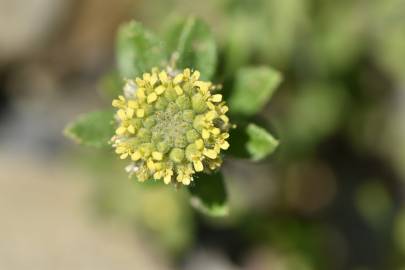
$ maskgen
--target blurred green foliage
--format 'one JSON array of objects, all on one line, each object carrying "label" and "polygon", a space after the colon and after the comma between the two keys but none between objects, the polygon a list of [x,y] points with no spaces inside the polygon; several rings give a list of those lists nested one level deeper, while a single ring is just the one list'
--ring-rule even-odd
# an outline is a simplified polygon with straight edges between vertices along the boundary
[{"label": "blurred green foliage", "polygon": [[103,111],[95,111],[79,117],[75,122],[73,122],[66,127],[64,131],[65,136],[69,137],[77,143],[98,148],[107,147],[110,139],[114,134],[113,123],[113,110],[105,110]]},{"label": "blurred green foliage", "polygon": [[[214,222],[189,217],[182,225],[190,234],[195,226],[211,228],[201,234],[206,238],[218,236],[211,231],[231,234],[229,241],[240,238],[244,245],[228,247],[222,243],[215,242],[228,253],[238,255],[237,263],[256,269],[248,264],[250,256],[261,269],[329,269],[403,269],[405,249],[405,222],[403,206],[403,182],[405,178],[404,109],[403,87],[405,71],[405,5],[403,0],[372,1],[292,0],[281,1],[273,0],[209,0],[201,2],[182,0],[154,0],[135,13],[145,24],[160,28],[168,22],[169,33],[174,40],[169,42],[171,48],[180,48],[179,59],[191,60],[210,76],[222,83],[239,129],[232,130],[230,154],[247,159],[244,166],[229,159],[225,182],[230,192],[230,217]],[[204,59],[184,58],[194,34],[205,29],[192,19],[186,20],[180,19],[191,13],[205,19],[219,41],[218,49],[213,49],[210,34],[202,34]],[[130,210],[127,215],[138,220],[159,219],[157,211],[139,212]],[[261,158],[272,151],[278,140],[282,142],[280,149],[272,159],[252,165],[248,160]],[[271,121],[277,138],[261,131]],[[118,200],[128,190],[121,190],[111,195],[111,201]],[[118,205],[111,212],[119,212],[128,207],[126,202]],[[276,67],[284,77],[281,85],[279,73],[262,65]],[[100,198],[114,188],[107,187],[100,194]],[[188,197],[176,206],[183,210]],[[254,84],[267,85],[272,84],[259,90]],[[273,91],[280,83],[280,90],[273,95]],[[166,12],[175,9],[178,16]],[[178,234],[166,227],[166,233]],[[262,123],[259,127],[249,123]],[[242,209],[231,209],[237,205]]]},{"label": "blurred green foliage", "polygon": [[177,18],[168,24],[166,31],[165,38],[167,45],[168,51],[175,54],[171,56],[174,57],[176,68],[182,69],[192,67],[201,72],[203,80],[210,80],[216,71],[217,57],[217,47],[215,39],[208,25],[199,19],[192,17],[186,18]]},{"label": "blurred green foliage", "polygon": [[[216,42],[208,26],[202,21],[193,17],[173,21],[166,30],[165,38],[161,39],[153,33],[146,29],[139,23],[132,21],[121,26],[117,35],[116,54],[118,70],[122,78],[137,78],[154,67],[176,69],[190,68],[200,70],[202,78],[210,79],[216,70],[217,55]],[[235,114],[241,114],[242,119],[254,115],[268,102],[281,81],[281,76],[278,72],[266,67],[257,68],[249,67],[240,70],[236,76],[236,84],[230,93],[230,105]],[[203,213],[213,216],[225,216],[229,213],[225,184],[221,172],[215,172],[205,176],[199,175],[189,188],[192,198],[192,204]],[[81,144],[89,146],[100,146],[107,145],[114,133],[114,126],[110,123],[114,113],[109,110],[104,112],[94,112],[72,122],[66,129],[66,135]],[[262,159],[273,152],[279,143],[264,129],[256,125],[248,125],[246,130],[247,136],[240,137],[247,140],[242,144],[234,147],[245,149],[251,155],[253,162]],[[113,88],[122,86],[117,78],[117,72],[105,75],[101,82],[105,96],[109,97],[111,93],[121,92]],[[123,88],[120,95],[125,95]],[[231,121],[238,121],[238,117]],[[233,128],[237,128],[237,125],[233,124]],[[235,137],[240,133],[234,133]]]}]

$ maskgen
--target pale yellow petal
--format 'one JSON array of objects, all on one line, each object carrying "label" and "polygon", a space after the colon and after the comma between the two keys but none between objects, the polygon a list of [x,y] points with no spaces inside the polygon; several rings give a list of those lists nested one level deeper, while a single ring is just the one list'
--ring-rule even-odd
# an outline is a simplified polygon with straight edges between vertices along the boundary
[{"label": "pale yellow petal", "polygon": [[229,144],[227,141],[225,141],[220,145],[221,149],[226,150],[228,149],[230,145]]},{"label": "pale yellow petal", "polygon": [[178,95],[182,95],[183,93],[183,89],[179,86],[175,86],[175,88],[174,88],[177,94]]},{"label": "pale yellow petal", "polygon": [[135,151],[131,156],[131,159],[135,161],[139,160],[141,157],[141,153],[139,151]]},{"label": "pale yellow petal", "polygon": [[125,120],[127,118],[126,115],[125,111],[121,109],[117,111],[117,114],[120,119],[121,120]]},{"label": "pale yellow petal", "polygon": [[131,101],[128,101],[128,107],[134,109],[136,109],[138,106],[137,102],[133,100],[129,100]]},{"label": "pale yellow petal", "polygon": [[158,161],[162,160],[163,156],[163,154],[159,152],[155,152],[157,151],[153,152],[152,151],[152,155],[153,159]]},{"label": "pale yellow petal", "polygon": [[222,99],[222,95],[220,94],[216,94],[211,97],[211,98],[213,102],[220,102]]},{"label": "pale yellow petal", "polygon": [[203,171],[203,166],[202,162],[198,160],[199,161],[194,161],[193,164],[195,171],[199,172]]},{"label": "pale yellow petal", "polygon": [[120,126],[120,127],[116,129],[116,134],[118,135],[122,135],[126,132],[126,128],[122,126]]},{"label": "pale yellow petal", "polygon": [[203,154],[211,159],[215,159],[217,156],[217,152],[212,149],[204,149]]},{"label": "pale yellow petal", "polygon": [[157,94],[154,92],[153,92],[149,94],[147,98],[147,103],[150,103],[148,104],[152,103],[157,100]]},{"label": "pale yellow petal", "polygon": [[128,131],[129,132],[133,134],[135,133],[135,129],[133,125],[129,125],[127,129]]},{"label": "pale yellow petal", "polygon": [[144,117],[145,112],[144,109],[137,109],[136,114],[138,118],[140,118]]},{"label": "pale yellow petal", "polygon": [[158,79],[158,77],[155,73],[151,76],[150,81],[150,83],[152,87],[154,86]]},{"label": "pale yellow petal", "polygon": [[181,74],[176,75],[174,79],[173,78],[173,83],[176,84],[178,84],[182,82],[183,78],[183,74],[179,73]]},{"label": "pale yellow petal", "polygon": [[165,87],[162,85],[161,85],[156,88],[155,89],[156,94],[159,95],[160,95],[165,91]]},{"label": "pale yellow petal", "polygon": [[202,149],[204,148],[204,143],[202,139],[199,139],[195,141],[195,142],[197,149],[201,150]]},{"label": "pale yellow petal", "polygon": [[201,134],[203,139],[208,139],[210,136],[210,134],[208,130],[204,129],[202,130],[202,134]]}]

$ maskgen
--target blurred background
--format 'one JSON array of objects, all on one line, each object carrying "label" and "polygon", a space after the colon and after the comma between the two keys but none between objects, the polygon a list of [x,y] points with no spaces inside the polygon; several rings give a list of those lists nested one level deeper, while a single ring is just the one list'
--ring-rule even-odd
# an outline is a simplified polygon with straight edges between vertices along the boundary
[{"label": "blurred background", "polygon": [[[404,0],[211,0],[199,1],[177,0],[120,0],[110,1],[88,0],[0,0],[0,269],[145,269],[286,270],[347,269],[352,270],[405,269],[405,6]],[[203,216],[191,209],[186,192],[165,187],[149,187],[129,180],[115,156],[75,145],[62,136],[64,126],[79,114],[110,105],[108,90],[114,82],[114,41],[117,28],[122,22],[135,19],[157,32],[161,32],[167,19],[175,15],[199,15],[212,27],[220,47],[219,73],[226,79],[243,65],[270,65],[283,73],[284,82],[261,116],[270,122],[281,143],[280,149],[268,160],[258,164],[228,159],[224,166],[232,212],[228,218],[212,219]]]}]

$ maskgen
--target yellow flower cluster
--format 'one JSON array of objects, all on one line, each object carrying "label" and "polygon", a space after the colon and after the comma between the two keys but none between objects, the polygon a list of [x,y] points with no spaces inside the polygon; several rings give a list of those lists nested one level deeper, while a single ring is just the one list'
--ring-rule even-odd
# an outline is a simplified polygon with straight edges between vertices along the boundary
[{"label": "yellow flower cluster", "polygon": [[228,109],[220,94],[214,94],[219,89],[210,82],[199,80],[201,72],[188,69],[176,73],[154,68],[151,73],[144,73],[142,77],[134,80],[128,80],[124,89],[125,96],[120,96],[112,102],[113,107],[117,108],[116,117],[118,125],[115,134],[111,140],[116,153],[123,159],[131,159],[132,163],[126,169],[131,175],[135,174],[139,181],[144,181],[150,179],[162,179],[166,184],[179,182],[187,186],[193,179],[193,174],[197,172],[214,170],[221,166],[222,160],[220,155],[221,151],[229,148],[228,142],[230,123],[226,113]]}]

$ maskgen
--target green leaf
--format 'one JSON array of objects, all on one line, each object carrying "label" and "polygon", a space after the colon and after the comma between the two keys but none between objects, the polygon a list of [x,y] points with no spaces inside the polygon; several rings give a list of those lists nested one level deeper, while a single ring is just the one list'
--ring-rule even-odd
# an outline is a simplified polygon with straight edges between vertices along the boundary
[{"label": "green leaf", "polygon": [[223,216],[227,215],[229,211],[226,192],[225,187],[223,176],[221,172],[217,172],[213,174],[198,174],[192,185],[188,188],[192,196],[191,199],[191,204],[197,209],[203,213],[210,216],[217,217]]},{"label": "green leaf", "polygon": [[112,99],[116,98],[123,93],[123,90],[125,83],[124,81],[117,71],[113,71],[113,72],[108,73],[101,78],[98,84],[100,93],[109,103]]},{"label": "green leaf", "polygon": [[167,58],[166,50],[161,40],[151,32],[143,28],[141,24],[134,21],[123,25],[122,25],[119,30],[117,38],[116,49],[117,64],[121,76],[128,78],[133,78],[140,75],[145,72],[150,71],[153,67],[157,67],[165,65]]},{"label": "green leaf", "polygon": [[268,67],[246,67],[239,70],[236,76],[236,82],[232,93],[228,101],[231,113],[247,116],[251,116],[262,110],[265,105],[270,99],[281,82],[282,78],[280,73]]},{"label": "green leaf", "polygon": [[248,152],[251,156],[251,160],[258,161],[273,153],[279,144],[279,142],[269,133],[265,129],[260,127],[252,123],[247,126],[246,131],[248,136],[248,140],[246,144],[246,148]]},{"label": "green leaf", "polygon": [[166,32],[166,40],[170,52],[177,54],[176,68],[192,68],[200,71],[202,79],[206,80],[210,80],[215,73],[217,61],[217,49],[215,39],[208,26],[202,21],[193,17],[188,17],[190,18],[174,21],[176,22],[171,23]]},{"label": "green leaf", "polygon": [[241,123],[238,124],[236,129],[231,130],[230,139],[230,148],[227,152],[234,157],[248,159],[255,161],[258,161],[263,159],[275,151],[279,143],[276,139],[263,128],[256,124],[252,123],[247,124]]},{"label": "green leaf", "polygon": [[82,115],[78,119],[71,123],[67,125],[64,131],[65,136],[71,139],[80,144],[99,148],[103,147],[108,146],[108,142],[114,134],[114,129],[112,123],[113,118],[113,114],[112,110],[108,110],[104,111],[97,111]]}]

